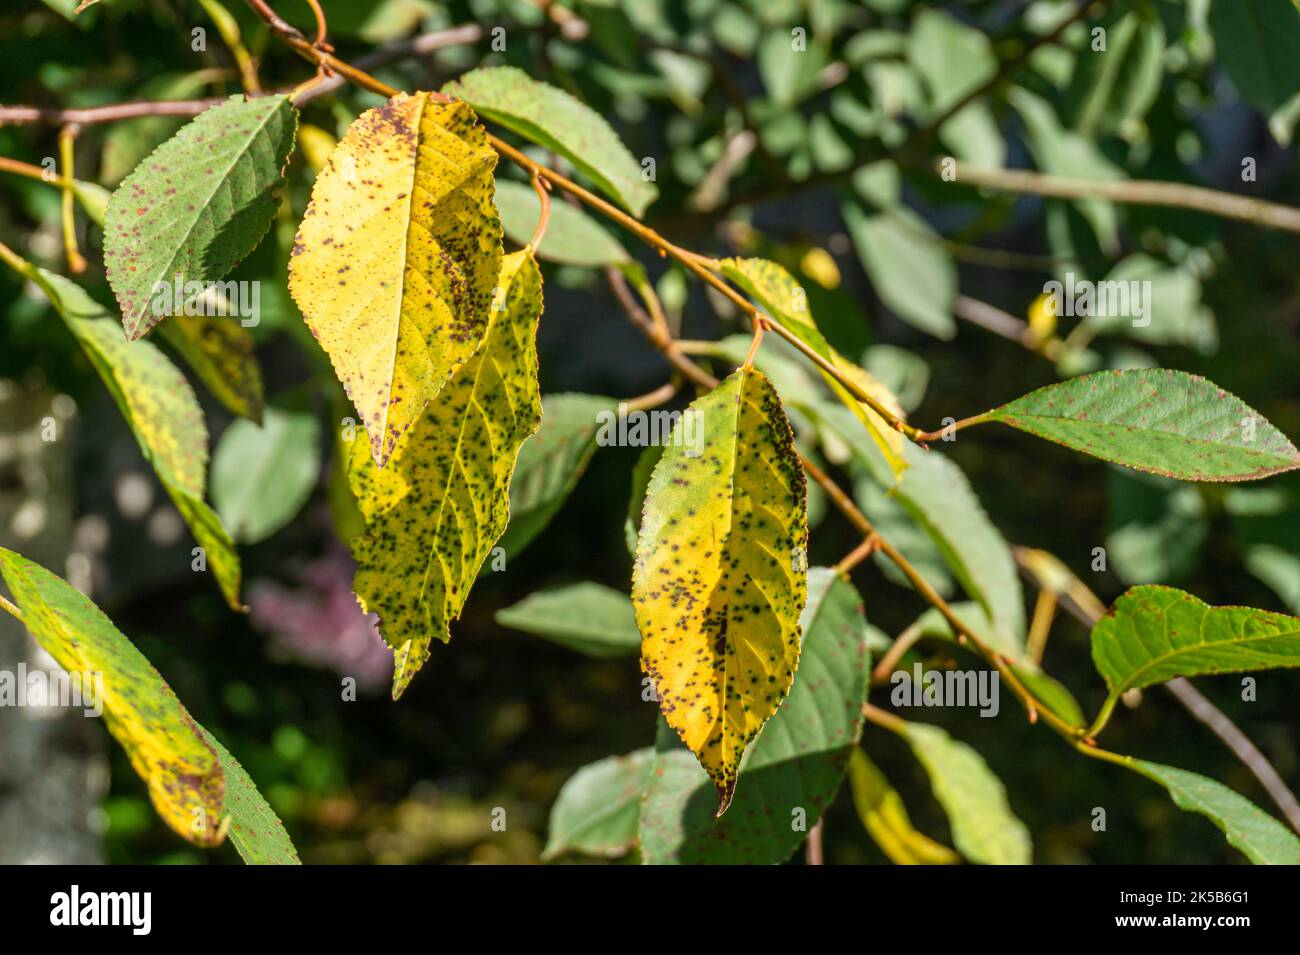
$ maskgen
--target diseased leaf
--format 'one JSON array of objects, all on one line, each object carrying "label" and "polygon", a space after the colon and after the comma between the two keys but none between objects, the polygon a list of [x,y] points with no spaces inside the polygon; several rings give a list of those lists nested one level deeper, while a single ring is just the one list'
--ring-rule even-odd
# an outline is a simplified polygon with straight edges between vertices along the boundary
[{"label": "diseased leaf", "polygon": [[510,523],[499,543],[509,557],[519,553],[544,529],[572,492],[596,451],[601,412],[612,412],[616,405],[614,399],[582,394],[546,395],[542,401],[542,423],[537,433],[526,441],[520,450],[510,488]]},{"label": "diseased leaf", "polygon": [[225,796],[223,810],[230,818],[229,837],[246,864],[265,865],[300,865],[300,860],[282,822],[266,801],[244,769],[207,729],[196,723],[195,727],[216,755],[225,777]]},{"label": "diseased leaf", "polygon": [[378,613],[381,635],[396,652],[393,697],[398,698],[428,657],[431,639],[450,640],[449,622],[458,617],[481,566],[509,520],[509,487],[521,443],[537,430],[541,414],[535,339],[542,303],[541,274],[531,256],[523,250],[502,259],[503,310],[490,310],[484,344],[461,368],[418,423],[402,438],[388,468],[376,468],[360,443],[354,441],[349,480],[367,521],[367,533],[351,541],[358,566],[353,586],[364,611]]},{"label": "diseased leaf", "polygon": [[662,719],[657,736],[656,757],[641,809],[639,831],[643,858],[646,863],[775,864],[787,860],[807,836],[792,823],[801,817],[810,829],[834,799],[860,736],[870,668],[867,628],[859,596],[851,584],[827,568],[813,568],[808,575],[808,601],[802,613],[803,647],[798,672],[788,696],[743,758],[733,806],[720,818],[715,818],[714,786],[697,761]]},{"label": "diseased leaf", "polygon": [[[720,815],[730,803],[744,751],[787,694],[799,657],[799,614],[806,601],[807,514],[805,478],[778,395],[762,373],[743,367],[695,402],[678,421],[648,485],[633,573],[632,595],[642,639],[642,667],[655,686],[665,718],[699,760],[716,786]],[[683,437],[687,427],[695,430],[695,441]]]},{"label": "diseased leaf", "polygon": [[320,477],[321,456],[319,423],[314,415],[306,412],[270,407],[261,425],[248,421],[236,421],[224,433],[217,445],[212,468],[213,500],[218,512],[236,540],[251,544],[265,540],[290,522],[306,502]]},{"label": "diseased leaf", "polygon": [[163,678],[92,601],[50,571],[12,551],[0,547],[0,571],[32,637],[66,672],[79,678],[86,706],[101,708],[108,729],[126,751],[134,770],[140,775],[160,816],[175,832],[196,845],[215,846],[222,842],[228,829],[239,853],[248,863],[297,863],[297,854],[277,818],[238,763],[185,709]]},{"label": "diseased leaf", "polygon": [[203,551],[206,561],[231,609],[244,610],[239,597],[241,570],[234,544],[216,514],[204,503],[208,457],[206,424],[196,398],[188,382],[162,352],[149,342],[127,342],[114,318],[79,286],[63,277],[32,266],[27,276],[41,286],[107,386],[147,459]]},{"label": "diseased leaf", "polygon": [[605,192],[639,218],[659,193],[653,182],[643,176],[641,166],[601,115],[569,93],[533,79],[522,70],[512,67],[491,67],[471,71],[444,86],[442,92],[467,102],[485,117],[564,157]]},{"label": "diseased leaf", "polygon": [[496,155],[470,107],[462,103],[440,104],[423,92],[396,96],[355,120],[314,184],[311,201],[298,232],[289,269],[289,289],[313,333],[330,358],[369,435],[374,458],[381,467],[389,460],[399,439],[417,421],[428,404],[482,343],[492,309],[500,305],[498,274],[502,269],[501,225],[492,202]]},{"label": "diseased leaf", "polygon": [[1044,387],[986,413],[986,417],[1113,463],[1182,480],[1205,481],[1249,481],[1300,467],[1300,453],[1280,431],[1238,398],[1201,377],[1167,368],[1098,372]]},{"label": "diseased leaf", "polygon": [[160,334],[184,360],[218,401],[234,414],[255,421],[261,421],[264,399],[261,370],[253,353],[254,344],[251,334],[236,320],[226,316],[177,315],[161,325]]},{"label": "diseased leaf", "polygon": [[965,857],[973,862],[986,864],[1029,864],[1031,860],[1031,842],[1029,832],[1009,807],[1004,786],[976,751],[964,743],[956,740],[938,726],[906,722],[900,733],[909,744],[929,776],[935,797],[948,815],[955,847]]},{"label": "diseased leaf", "polygon": [[498,624],[541,636],[554,642],[594,657],[630,656],[639,650],[641,641],[631,600],[627,595],[594,582],[584,582],[532,594],[512,606],[496,612],[495,619]]},{"label": "diseased leaf", "polygon": [[[871,375],[839,354],[826,340],[817,327],[809,307],[807,293],[781,265],[767,260],[730,258],[719,263],[724,275],[733,281],[761,308],[788,329],[801,341],[898,417],[906,418],[893,393]],[[904,436],[892,427],[866,403],[860,401],[831,374],[822,371],[823,378],[834,393],[860,420],[896,475],[907,468],[903,456]]]},{"label": "diseased leaf", "polygon": [[123,325],[130,340],[139,338],[182,305],[171,295],[161,299],[158,289],[180,283],[219,281],[260,242],[274,217],[285,166],[293,147],[297,113],[283,94],[253,99],[235,97],[195,118],[139,165],[114,193],[106,214],[104,252],[106,273],[121,309]]},{"label": "diseased leaf", "polygon": [[860,819],[872,838],[889,859],[896,864],[911,865],[957,864],[961,861],[957,853],[914,829],[900,795],[861,748],[854,748],[849,762],[848,776],[855,806]]},{"label": "diseased leaf", "polygon": [[548,840],[541,859],[547,861],[567,852],[577,852],[611,859],[623,855],[636,844],[641,799],[655,755],[652,746],[621,756],[612,756],[581,768],[564,784],[551,810]]},{"label": "diseased leaf", "polygon": [[1129,689],[1150,686],[1176,677],[1300,666],[1300,618],[1243,607],[1211,607],[1190,594],[1169,587],[1145,585],[1129,589],[1095,625],[1091,634],[1093,662],[1110,689],[1109,703]]},{"label": "diseased leaf", "polygon": [[[114,187],[152,152],[180,128],[186,122],[183,118],[163,115],[139,117],[109,124],[105,133],[101,152],[100,181]],[[171,73],[156,77],[141,85],[136,95],[138,99],[149,101],[184,100],[200,95],[212,77],[212,71],[201,71],[182,74]]]},{"label": "diseased leaf", "polygon": [[1163,786],[1179,808],[1206,816],[1225,833],[1228,843],[1242,851],[1253,864],[1300,865],[1300,839],[1283,824],[1231,789],[1209,778],[1174,767],[1141,760],[1134,760],[1126,765]]},{"label": "diseased leaf", "polygon": [[[551,201],[547,228],[542,241],[535,252],[539,259],[575,266],[598,267],[629,262],[630,256],[624,247],[596,221],[579,209],[562,201]],[[527,245],[533,238],[540,216],[540,201],[534,187],[498,177],[495,198],[506,236],[520,245]]]}]

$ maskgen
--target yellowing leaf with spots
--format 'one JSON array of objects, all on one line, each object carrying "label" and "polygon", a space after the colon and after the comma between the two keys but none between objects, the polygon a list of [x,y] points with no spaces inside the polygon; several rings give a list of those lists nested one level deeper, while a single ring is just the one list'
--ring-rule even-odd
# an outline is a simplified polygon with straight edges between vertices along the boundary
[{"label": "yellowing leaf with spots", "polygon": [[229,833],[242,857],[250,863],[296,864],[299,859],[282,825],[237,761],[190,715],[158,672],[92,601],[50,571],[16,553],[0,547],[0,573],[32,637],[68,673],[69,685],[80,693],[80,703],[89,712],[101,711],[108,729],[126,751],[133,768],[146,783],[153,804],[165,822],[182,837],[200,846],[218,846]]},{"label": "yellowing leaf with spots", "polygon": [[128,342],[117,321],[79,286],[65,278],[22,261],[19,270],[42,288],[106,385],[168,495],[203,551],[203,561],[211,571],[231,609],[245,610],[240,600],[241,566],[233,542],[218,516],[204,501],[208,459],[207,430],[200,404],[187,380],[159,349],[147,341]]},{"label": "yellowing leaf with spots", "polygon": [[541,412],[535,340],[542,303],[541,274],[529,252],[523,251],[504,257],[501,270],[502,308],[490,310],[486,340],[400,442],[388,467],[378,469],[368,455],[353,451],[348,478],[367,522],[367,532],[351,542],[358,566],[353,586],[364,610],[379,614],[380,633],[395,652],[394,699],[401,694],[428,657],[431,639],[450,640],[449,621],[458,617],[478,572],[509,521],[509,487],[520,445],[539,427]]},{"label": "yellowing leaf with spots", "polygon": [[[898,400],[886,386],[864,369],[845,358],[828,343],[817,327],[808,305],[806,292],[783,266],[769,260],[731,258],[720,262],[724,274],[735,283],[763,310],[864,391],[900,419],[905,419],[905,414]],[[903,455],[906,440],[903,434],[890,426],[880,414],[856,397],[832,375],[822,370],[822,375],[833,392],[857,417],[881,451],[894,474],[899,476],[908,466]]]},{"label": "yellowing leaf with spots", "polygon": [[463,103],[440,104],[423,92],[397,95],[382,106],[366,111],[352,124],[315,181],[311,201],[298,232],[289,269],[289,287],[310,328],[330,358],[369,435],[373,457],[381,467],[389,460],[401,436],[417,421],[428,404],[483,341],[502,263],[501,225],[493,203],[493,174],[497,158],[471,108]]},{"label": "yellowing leaf with spots", "polygon": [[779,397],[767,378],[752,368],[741,368],[688,408],[674,429],[647,487],[634,568],[632,594],[642,641],[642,668],[652,679],[665,719],[699,760],[718,790],[720,816],[731,802],[743,753],[789,691],[800,656],[800,616],[807,599],[806,547],[808,538],[805,478]]}]

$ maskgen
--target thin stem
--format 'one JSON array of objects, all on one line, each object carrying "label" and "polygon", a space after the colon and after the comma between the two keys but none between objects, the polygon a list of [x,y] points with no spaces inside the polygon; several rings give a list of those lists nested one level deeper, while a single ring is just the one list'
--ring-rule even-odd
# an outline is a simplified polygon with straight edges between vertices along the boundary
[{"label": "thin stem", "polygon": [[24,621],[22,611],[14,604],[2,595],[0,595],[0,610],[1,608],[20,621]]},{"label": "thin stem", "polygon": [[74,156],[74,144],[81,129],[75,124],[68,124],[61,129],[59,136],[60,168],[62,180],[61,213],[63,238],[68,268],[72,274],[80,274],[86,270],[87,262],[80,252],[77,244],[75,214],[75,199],[73,180],[75,163]]},{"label": "thin stem", "polygon": [[955,316],[1022,345],[1027,349],[1040,354],[1055,362],[1064,350],[1064,343],[1057,337],[1041,339],[1035,334],[1027,322],[996,307],[965,295],[958,295],[953,303],[953,312]]},{"label": "thin stem", "polygon": [[1041,664],[1046,644],[1057,607],[1057,598],[1055,592],[1049,589],[1041,589],[1036,602],[1033,616],[1027,639],[1027,650],[1032,660],[1037,664]]},{"label": "thin stem", "polygon": [[879,536],[873,533],[864,538],[854,549],[837,563],[833,569],[840,575],[846,574],[877,550],[879,543]]},{"label": "thin stem", "polygon": [[809,831],[806,841],[806,865],[824,865],[823,831],[824,821],[823,815]]},{"label": "thin stem", "polygon": [[742,367],[746,369],[751,368],[762,341],[764,334],[766,323],[763,319],[759,318],[753,322],[753,335],[751,343],[745,357]]},{"label": "thin stem", "polygon": [[889,677],[905,654],[924,636],[924,629],[915,623],[905,629],[892,643],[873,669],[871,676],[871,680],[873,684],[883,683]]},{"label": "thin stem", "polygon": [[980,424],[990,419],[990,413],[986,412],[981,414],[962,419],[934,431],[918,431],[912,429],[914,433],[908,435],[915,441],[919,443],[927,443],[942,440],[947,436],[965,428]]},{"label": "thin stem", "polygon": [[243,41],[238,23],[224,6],[211,0],[200,0],[200,4],[213,22],[235,61],[245,92],[255,95],[262,93],[255,63]]},{"label": "thin stem", "polygon": [[534,234],[529,244],[530,249],[535,250],[539,248],[545,234],[550,216],[550,204],[549,187],[541,177],[536,167],[534,167],[531,176],[531,182],[539,198],[540,206],[540,213],[538,223]]},{"label": "thin stem", "polygon": [[671,400],[680,389],[681,379],[679,375],[675,373],[669,382],[652,391],[640,396],[628,399],[622,403],[628,411],[638,411],[657,407]]}]

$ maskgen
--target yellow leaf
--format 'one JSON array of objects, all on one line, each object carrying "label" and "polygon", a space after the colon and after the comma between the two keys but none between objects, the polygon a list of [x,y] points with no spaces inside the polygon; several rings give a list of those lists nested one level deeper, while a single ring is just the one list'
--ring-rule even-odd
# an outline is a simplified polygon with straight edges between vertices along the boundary
[{"label": "yellow leaf", "polygon": [[1057,316],[1053,296],[1047,293],[1039,295],[1031,304],[1028,313],[1028,323],[1031,331],[1037,341],[1044,341],[1052,337],[1055,332],[1057,324]]},{"label": "yellow leaf", "polygon": [[449,621],[458,617],[481,566],[509,522],[509,485],[520,445],[539,428],[541,412],[535,339],[542,302],[541,274],[527,250],[504,257],[501,270],[502,308],[491,310],[484,344],[465,364],[401,442],[388,466],[380,470],[364,452],[351,454],[349,480],[367,522],[367,532],[351,542],[358,566],[353,586],[364,610],[379,614],[381,634],[396,653],[393,696],[397,699],[429,656],[430,639],[450,640]]},{"label": "yellow leaf", "polygon": [[848,774],[854,802],[860,819],[872,838],[891,861],[899,865],[934,864],[958,864],[961,860],[957,853],[914,829],[900,795],[861,749],[855,748],[850,758]]},{"label": "yellow leaf", "polygon": [[807,249],[800,261],[800,269],[824,288],[831,290],[838,288],[842,280],[841,274],[835,261],[829,252],[822,248],[814,246]]},{"label": "yellow leaf", "polygon": [[337,137],[318,126],[303,123],[298,129],[298,145],[309,167],[317,174],[324,168],[330,155],[338,144]]},{"label": "yellow leaf", "polygon": [[312,198],[296,238],[289,270],[289,287],[310,328],[330,358],[369,435],[374,459],[383,468],[401,437],[484,339],[501,265],[501,225],[493,203],[493,173],[497,158],[471,108],[463,103],[439,104],[424,93],[396,95],[383,106],[366,111],[352,124],[314,184]]},{"label": "yellow leaf", "polygon": [[[91,601],[41,566],[13,552],[0,548],[0,572],[22,611],[23,621],[35,640],[71,675],[76,676],[87,707],[101,706],[109,730],[125,749],[133,767],[145,782],[155,808],[171,828],[189,841],[202,845],[216,845],[224,838],[218,826],[224,814],[226,779],[218,756],[162,677]],[[112,321],[120,337],[122,328]]]},{"label": "yellow leaf", "polygon": [[694,753],[718,790],[720,815],[731,802],[743,753],[789,691],[800,653],[800,615],[807,599],[807,522],[805,478],[778,394],[761,372],[743,367],[689,407],[674,429],[647,488],[634,569],[632,595],[642,642],[642,668],[652,678],[665,719]]},{"label": "yellow leaf", "polygon": [[[769,260],[752,258],[731,258],[720,262],[724,274],[733,281],[763,310],[839,371],[902,421],[906,417],[897,399],[887,387],[864,369],[845,358],[828,343],[817,327],[808,304],[806,292],[782,266]],[[903,455],[906,438],[868,405],[860,401],[832,375],[822,370],[822,375],[833,392],[858,418],[881,451],[896,477],[908,467]]]},{"label": "yellow leaf", "polygon": [[159,326],[162,336],[180,355],[222,405],[235,414],[260,423],[264,401],[261,371],[253,352],[254,344],[251,334],[235,319],[221,313],[213,315],[175,315]]}]

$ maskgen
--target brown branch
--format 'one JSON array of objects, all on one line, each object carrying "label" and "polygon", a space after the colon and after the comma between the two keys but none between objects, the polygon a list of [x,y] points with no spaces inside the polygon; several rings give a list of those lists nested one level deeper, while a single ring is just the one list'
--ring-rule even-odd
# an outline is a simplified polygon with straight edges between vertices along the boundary
[{"label": "brown branch", "polygon": [[1074,179],[1018,169],[983,169],[959,164],[955,183],[1014,193],[1066,199],[1100,198],[1127,204],[1189,209],[1283,231],[1300,233],[1300,209],[1263,200],[1183,183],[1142,180],[1094,180]]}]

